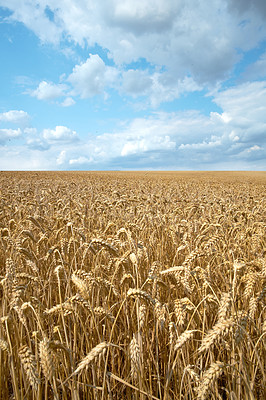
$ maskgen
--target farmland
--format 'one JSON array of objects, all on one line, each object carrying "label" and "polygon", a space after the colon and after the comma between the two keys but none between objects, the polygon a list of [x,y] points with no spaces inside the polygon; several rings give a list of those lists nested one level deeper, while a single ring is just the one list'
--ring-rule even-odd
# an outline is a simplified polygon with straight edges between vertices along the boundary
[{"label": "farmland", "polygon": [[265,305],[266,257],[266,173],[233,172],[0,172],[0,395],[2,399],[169,399],[264,399],[266,395]]}]

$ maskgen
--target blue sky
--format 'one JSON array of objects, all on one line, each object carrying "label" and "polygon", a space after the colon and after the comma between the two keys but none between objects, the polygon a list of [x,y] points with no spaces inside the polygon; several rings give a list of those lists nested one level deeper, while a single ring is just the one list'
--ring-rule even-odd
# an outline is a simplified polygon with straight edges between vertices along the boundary
[{"label": "blue sky", "polygon": [[262,0],[189,0],[102,0],[98,2],[94,0],[0,0],[0,145],[1,149],[0,170],[253,170],[266,170],[266,2]]}]

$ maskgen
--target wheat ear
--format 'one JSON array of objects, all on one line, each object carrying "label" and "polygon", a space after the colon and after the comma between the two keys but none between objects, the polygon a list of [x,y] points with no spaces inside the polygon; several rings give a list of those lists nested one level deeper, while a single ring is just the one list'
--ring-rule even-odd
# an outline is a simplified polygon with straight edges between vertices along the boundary
[{"label": "wheat ear", "polygon": [[214,383],[214,382],[221,374],[224,367],[223,363],[219,361],[215,362],[217,363],[212,363],[208,370],[204,372],[197,391],[198,395],[197,399],[205,399],[207,393],[211,387]]},{"label": "wheat ear", "polygon": [[103,355],[108,345],[106,342],[102,342],[99,344],[91,350],[85,358],[81,361],[76,369],[73,374],[74,375],[76,375],[83,371],[85,369],[87,369],[90,364],[95,361]]},{"label": "wheat ear", "polygon": [[174,348],[175,352],[176,351],[182,347],[190,338],[192,338],[194,331],[192,330],[188,330],[184,332],[178,337],[178,338]]},{"label": "wheat ear", "polygon": [[135,379],[137,378],[137,375],[140,369],[140,347],[135,334],[133,334],[133,337],[130,343],[130,349],[131,367],[131,374],[134,380]]},{"label": "wheat ear", "polygon": [[35,392],[36,390],[37,392],[38,385],[40,381],[39,380],[37,376],[36,360],[30,349],[26,344],[25,346],[21,347],[18,353],[19,356],[23,367],[30,384]]},{"label": "wheat ear", "polygon": [[211,329],[203,339],[201,345],[198,352],[202,352],[209,349],[221,336],[225,336],[234,325],[234,321],[230,320],[232,319],[228,319],[219,322]]},{"label": "wheat ear", "polygon": [[43,337],[45,338],[40,342],[39,347],[40,361],[43,373],[46,379],[50,380],[52,378],[53,372],[53,363],[51,355],[51,351],[49,345],[49,341],[47,337]]}]

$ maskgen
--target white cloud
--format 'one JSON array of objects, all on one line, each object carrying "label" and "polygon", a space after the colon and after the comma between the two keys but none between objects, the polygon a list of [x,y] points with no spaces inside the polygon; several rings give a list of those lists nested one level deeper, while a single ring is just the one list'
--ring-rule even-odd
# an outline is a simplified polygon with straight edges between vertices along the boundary
[{"label": "white cloud", "polygon": [[138,140],[134,140],[132,137],[131,140],[124,144],[124,145],[121,151],[121,156],[125,157],[129,155],[135,154],[139,154],[144,153],[150,151],[159,151],[170,150],[175,148],[175,142],[171,141],[169,136],[155,136],[153,137],[145,138],[141,138]]},{"label": "white cloud", "polygon": [[190,149],[196,150],[205,151],[208,149],[217,147],[221,145],[223,143],[219,139],[215,141],[210,141],[208,142],[204,141],[201,143],[183,144],[182,143],[179,147],[180,150],[185,149],[192,150]]},{"label": "white cloud", "polygon": [[25,133],[29,135],[33,135],[33,136],[37,135],[37,129],[32,127],[28,127],[24,129],[24,133]]},{"label": "white cloud", "polygon": [[16,146],[12,147],[2,146],[4,147],[0,147],[0,150],[2,154],[0,160],[1,170],[10,170],[14,171],[19,170],[30,170],[28,171],[37,170],[51,170],[55,169],[55,160],[53,156],[52,158],[50,153],[47,158],[47,154],[34,150],[32,150],[27,147]]},{"label": "white cloud", "polygon": [[0,144],[3,144],[9,140],[19,138],[22,134],[21,130],[20,128],[16,130],[14,129],[0,129]]},{"label": "white cloud", "polygon": [[36,90],[31,91],[31,96],[35,97],[40,100],[52,100],[59,97],[63,96],[66,89],[66,85],[60,84],[57,85],[53,83],[45,82],[47,81],[41,81]]},{"label": "white cloud", "polygon": [[[91,134],[84,140],[78,140],[78,135],[68,127],[58,126],[53,129],[47,129],[40,133],[32,128],[25,129],[27,151],[17,145],[16,150],[21,153],[18,158],[22,164],[16,168],[29,168],[28,157],[33,161],[32,168],[41,169],[80,169],[86,167],[92,169],[255,169],[265,170],[266,148],[266,95],[265,91],[266,81],[237,85],[234,89],[219,90],[213,94],[213,99],[222,109],[220,113],[216,112],[209,115],[204,115],[196,111],[174,112],[156,112],[149,116],[122,122],[113,132],[107,132],[95,136]],[[15,157],[15,152],[3,150],[1,158],[0,169],[10,167],[10,163],[7,157]],[[20,131],[2,131],[0,133],[5,138],[4,143],[7,137],[23,137]]]},{"label": "white cloud", "polygon": [[[41,0],[37,1],[29,0],[22,2],[18,0],[0,0],[0,5],[7,7],[13,12],[11,19],[23,22],[28,28],[32,29],[41,40],[56,43],[66,38],[83,46],[87,44],[92,47],[95,43],[107,50],[117,65],[121,65],[144,58],[150,63],[164,68],[179,79],[183,80],[186,76],[190,76],[198,83],[209,82],[213,83],[228,76],[234,65],[241,57],[240,53],[256,47],[265,37],[266,30],[265,19],[265,3],[261,0],[250,1],[222,0],[217,0],[210,2],[194,0],[126,0],[122,1],[110,0],[93,1],[57,0]],[[88,66],[88,75],[92,77],[92,83],[83,91],[79,83],[80,81],[75,73],[82,74],[82,70],[73,71],[73,78],[77,86],[77,92],[83,96],[88,97],[103,90],[101,82],[95,82],[94,77],[99,76],[102,81],[103,66],[96,62],[100,69],[98,76],[92,65]]]},{"label": "white cloud", "polygon": [[107,165],[111,168],[124,165],[129,168],[178,168],[215,169],[216,167],[232,169],[257,169],[265,169],[265,162],[266,156],[264,142],[266,145],[266,81],[238,85],[233,89],[220,90],[213,94],[213,101],[222,108],[221,113],[213,112],[206,116],[196,111],[167,113],[163,112],[155,113],[148,118],[137,118],[121,127],[116,133],[106,133],[90,139],[80,151],[80,156],[86,157],[88,153],[93,159],[94,165]]},{"label": "white cloud", "polygon": [[50,145],[46,142],[40,139],[36,138],[37,139],[28,139],[27,142],[27,147],[30,149],[34,150],[45,151],[49,149],[50,147]]},{"label": "white cloud", "polygon": [[45,151],[49,149],[50,148],[50,144],[41,136],[40,137],[36,128],[27,128],[23,130],[26,136],[26,144],[28,149],[36,150],[41,151]]},{"label": "white cloud", "polygon": [[148,0],[125,0],[122,2],[118,2],[114,0],[108,1],[104,0],[102,4],[103,15],[106,21],[109,25],[128,30],[137,36],[147,33],[169,31],[173,24],[175,18],[181,6],[181,2],[179,1],[171,2],[173,1],[166,1],[156,0],[152,1]]},{"label": "white cloud", "polygon": [[66,97],[65,99],[61,104],[61,106],[65,107],[69,107],[75,104],[75,100],[71,97]]},{"label": "white cloud", "polygon": [[159,106],[163,102],[168,102],[178,98],[185,93],[203,90],[202,87],[195,82],[192,77],[186,77],[183,79],[178,79],[172,74],[164,72],[157,72],[150,74],[148,70],[143,71],[137,70],[127,70],[122,75],[122,88],[125,93],[134,97],[141,96],[147,96],[148,98],[149,105],[155,108]]},{"label": "white cloud", "polygon": [[63,142],[74,142],[78,140],[78,137],[76,132],[64,126],[56,126],[56,128],[54,129],[44,129],[43,132],[43,138],[49,142],[54,142],[58,141]]},{"label": "white cloud", "polygon": [[185,77],[184,79],[176,79],[174,75],[167,73],[155,73],[152,78],[153,78],[153,83],[152,90],[150,95],[151,105],[156,108],[161,102],[168,102],[172,101],[177,98],[179,98],[182,94],[196,91],[200,91],[204,88],[195,82],[193,78],[189,77]]},{"label": "white cloud", "polygon": [[73,69],[73,71],[67,80],[72,84],[73,88],[73,94],[82,96],[80,98],[86,98],[94,96],[103,93],[106,85],[112,85],[115,80],[117,76],[117,71],[114,67],[106,66],[102,59],[97,55],[91,55],[85,62],[75,66]]},{"label": "white cloud", "polygon": [[243,115],[252,115],[254,116],[260,114],[265,111],[266,103],[266,81],[260,81],[256,82],[247,82],[234,87],[230,88],[214,93],[214,102],[218,105],[224,110],[223,115],[227,118],[232,118],[232,115],[241,111]]},{"label": "white cloud", "polygon": [[263,148],[257,145],[255,145],[251,147],[246,151],[250,152],[254,151],[263,150]]},{"label": "white cloud", "polygon": [[69,162],[70,165],[81,165],[90,163],[94,160],[91,158],[90,158],[83,156],[81,156],[76,159],[70,159]]},{"label": "white cloud", "polygon": [[240,139],[238,135],[237,136],[234,130],[232,130],[229,135],[229,138],[234,142],[240,141],[238,140]]},{"label": "white cloud", "polygon": [[252,142],[258,139],[261,141],[266,141],[266,81],[262,81],[258,82],[249,82],[215,93],[213,101],[224,110],[222,115],[226,126],[226,130],[234,131],[234,136],[244,142]]},{"label": "white cloud", "polygon": [[[261,18],[259,14],[252,15],[252,20],[245,25],[241,25],[242,16],[229,14],[225,1],[217,1],[210,3],[194,1],[187,2],[183,1],[159,1],[155,3],[148,1],[140,1],[136,2],[132,0],[121,3],[112,2],[105,12],[110,17],[105,20],[109,26],[110,34],[106,35],[104,46],[109,49],[116,63],[127,63],[142,57],[153,64],[166,67],[169,71],[174,72],[178,78],[183,79],[189,72],[197,82],[211,82],[224,78],[239,59],[236,48],[250,49],[265,35],[265,31],[259,22]],[[165,20],[165,29],[159,29],[158,24],[159,12],[161,12],[162,27]],[[120,41],[113,41],[118,34],[124,38]],[[139,17],[134,19],[135,14]]]},{"label": "white cloud", "polygon": [[149,75],[148,71],[144,71],[134,70],[130,69],[130,70],[124,72],[122,77],[123,81],[123,89],[125,92],[134,96],[137,95],[145,95],[152,85],[152,79]]},{"label": "white cloud", "polygon": [[0,0],[0,6],[8,8],[14,13],[8,18],[12,21],[19,21],[26,25],[30,29],[44,42],[51,42],[56,44],[60,42],[60,38],[63,32],[63,28],[60,23],[59,19],[55,16],[55,20],[51,21],[48,17],[46,10],[49,3],[55,3],[52,1],[45,1],[41,0],[37,2],[38,1],[30,0],[23,1],[17,0]]},{"label": "white cloud", "polygon": [[[183,79],[177,79],[174,74],[167,72],[157,72],[151,73],[147,70],[131,69],[124,71],[120,68],[108,66],[104,62],[98,55],[91,55],[85,62],[75,66],[72,73],[67,78],[64,74],[60,80],[65,80],[72,85],[71,95],[79,96],[83,99],[102,94],[106,98],[108,95],[107,90],[114,87],[120,94],[129,96],[136,98],[140,96],[146,98],[145,103],[142,107],[150,106],[154,108],[158,107],[163,102],[169,102],[179,97],[185,93],[203,90],[203,87],[196,83],[193,78],[187,76]],[[50,99],[64,95],[67,87],[63,84],[57,85],[45,82],[41,82],[38,88],[31,94],[40,99]],[[75,102],[72,97],[67,97],[60,105],[66,107],[73,105]]]},{"label": "white cloud", "polygon": [[265,171],[266,152],[263,147],[256,145],[253,146],[248,148],[243,148],[241,152],[240,150],[236,156],[236,158],[239,160],[248,162],[249,164],[256,163],[261,163],[263,171],[264,170]]},{"label": "white cloud", "polygon": [[17,125],[23,125],[27,124],[29,120],[29,116],[28,113],[22,110],[10,110],[10,111],[2,113],[0,113],[0,121],[5,122],[13,123]]},{"label": "white cloud", "polygon": [[58,156],[56,160],[56,164],[59,165],[61,165],[65,163],[66,161],[66,151],[64,150],[62,150]]}]

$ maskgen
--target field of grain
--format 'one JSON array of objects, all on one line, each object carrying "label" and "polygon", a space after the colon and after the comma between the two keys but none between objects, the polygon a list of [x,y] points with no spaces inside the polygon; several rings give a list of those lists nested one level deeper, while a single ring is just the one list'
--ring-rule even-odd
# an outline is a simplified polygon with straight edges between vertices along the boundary
[{"label": "field of grain", "polygon": [[266,173],[181,173],[175,172],[159,173],[17,172],[0,172],[0,395],[2,399],[93,399],[97,400],[116,399],[212,399],[266,399],[265,303],[266,259],[265,211]]}]

